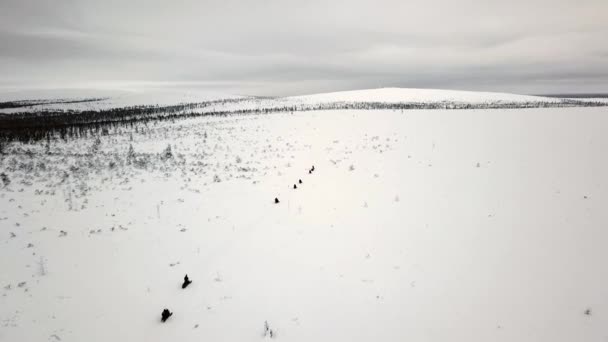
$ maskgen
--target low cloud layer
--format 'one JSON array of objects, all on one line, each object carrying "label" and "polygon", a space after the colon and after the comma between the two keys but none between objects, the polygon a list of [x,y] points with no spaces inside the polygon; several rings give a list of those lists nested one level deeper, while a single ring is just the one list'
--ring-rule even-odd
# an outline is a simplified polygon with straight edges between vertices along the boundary
[{"label": "low cloud layer", "polygon": [[131,84],[165,84],[208,87],[242,93],[268,95],[302,94],[334,90],[394,86],[504,91],[523,93],[587,92],[608,92],[608,22],[605,18],[608,8],[606,0],[459,1],[437,0],[391,1],[305,1],[271,0],[253,1],[137,0],[107,1],[85,0],[4,0],[0,4],[0,87],[4,89],[31,87],[70,87]]}]

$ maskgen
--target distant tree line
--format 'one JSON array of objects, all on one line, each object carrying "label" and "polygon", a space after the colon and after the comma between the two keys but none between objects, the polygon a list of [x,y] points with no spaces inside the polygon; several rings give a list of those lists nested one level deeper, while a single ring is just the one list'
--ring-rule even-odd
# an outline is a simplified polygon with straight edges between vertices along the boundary
[{"label": "distant tree line", "polygon": [[0,102],[0,109],[10,109],[19,108],[30,107],[38,105],[65,104],[84,103],[91,102],[95,102],[104,100],[107,98],[88,98],[90,99],[70,100],[24,100],[14,101]]},{"label": "distant tree line", "polygon": [[558,102],[496,102],[473,104],[469,103],[445,102],[424,103],[420,102],[398,103],[374,102],[338,102],[318,104],[298,104],[281,106],[279,101],[266,107],[249,108],[230,110],[199,111],[211,105],[237,103],[243,99],[225,99],[196,103],[182,104],[166,106],[138,106],[98,110],[85,110],[81,111],[67,110],[24,112],[9,114],[0,114],[0,142],[20,141],[25,142],[36,141],[53,138],[65,139],[86,136],[90,134],[107,133],[109,128],[130,127],[139,122],[145,123],[149,122],[208,116],[220,116],[250,114],[265,114],[279,112],[311,111],[326,110],[404,110],[427,109],[505,109],[608,106],[607,102],[592,102],[572,100],[562,100]]}]

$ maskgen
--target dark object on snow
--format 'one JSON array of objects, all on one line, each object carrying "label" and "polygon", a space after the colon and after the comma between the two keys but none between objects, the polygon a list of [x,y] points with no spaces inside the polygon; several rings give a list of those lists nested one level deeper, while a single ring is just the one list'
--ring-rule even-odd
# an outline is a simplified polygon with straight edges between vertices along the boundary
[{"label": "dark object on snow", "polygon": [[297,189],[297,185],[295,183],[293,186],[293,189]]},{"label": "dark object on snow", "polygon": [[312,170],[309,170],[309,174],[312,174]]},{"label": "dark object on snow", "polygon": [[182,289],[185,289],[188,285],[192,283],[191,279],[190,281],[187,275],[185,275],[183,284],[182,285]]},{"label": "dark object on snow", "polygon": [[161,322],[165,322],[169,317],[173,315],[173,313],[169,311],[169,310],[165,308],[162,313],[161,316]]},{"label": "dark object on snow", "polygon": [[277,204],[279,203],[279,199],[277,198],[276,197],[274,201],[276,205]]},{"label": "dark object on snow", "polygon": [[264,333],[263,335],[264,337],[269,336],[270,338],[274,338],[275,333],[273,331],[269,326],[268,322],[266,320],[264,323]]},{"label": "dark object on snow", "polygon": [[591,309],[587,309],[584,313],[586,314],[584,315],[590,316],[591,314]]},{"label": "dark object on snow", "polygon": [[302,184],[303,183],[301,179],[299,179],[299,184]]},{"label": "dark object on snow", "polygon": [[313,171],[315,171],[315,166],[313,165],[311,169]]}]

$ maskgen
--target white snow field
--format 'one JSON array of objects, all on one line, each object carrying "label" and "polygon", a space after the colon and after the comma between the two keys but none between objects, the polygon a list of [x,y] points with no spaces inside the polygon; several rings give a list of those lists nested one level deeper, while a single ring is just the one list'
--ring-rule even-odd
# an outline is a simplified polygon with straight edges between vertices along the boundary
[{"label": "white snow field", "polygon": [[[263,329],[266,321],[276,341],[608,341],[608,159],[608,108],[574,108],[465,110],[345,110],[203,117],[110,129],[108,135],[27,144],[11,143],[0,157],[0,246],[0,342],[43,341],[259,341],[272,339]],[[163,324],[159,319],[164,307],[175,313]],[[185,273],[194,281],[187,289],[180,288]]]}]

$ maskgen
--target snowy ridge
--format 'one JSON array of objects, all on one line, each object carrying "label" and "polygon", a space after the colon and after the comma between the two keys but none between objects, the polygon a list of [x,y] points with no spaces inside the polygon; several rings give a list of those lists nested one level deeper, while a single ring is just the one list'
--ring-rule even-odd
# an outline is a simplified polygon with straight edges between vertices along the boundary
[{"label": "snowy ridge", "polygon": [[519,103],[526,102],[560,102],[560,99],[545,97],[504,93],[485,92],[463,91],[432,89],[398,88],[379,88],[377,89],[371,89],[326,93],[291,97],[285,98],[296,102],[309,103],[350,102],[376,102],[399,103],[421,103],[444,102],[470,103],[473,104],[497,102]]},{"label": "snowy ridge", "polygon": [[47,90],[27,92],[13,92],[0,94],[0,102],[41,100],[48,101],[60,100],[65,101],[83,101],[89,99],[101,99],[96,101],[85,102],[63,103],[43,104],[17,108],[5,109],[0,109],[0,113],[51,111],[63,110],[68,111],[107,110],[111,109],[138,106],[169,106],[219,100],[247,98],[243,96],[226,94],[217,92],[198,90],[189,90],[165,88],[155,88],[153,89],[121,90]]},{"label": "snowy ridge", "polygon": [[567,98],[567,100],[585,102],[606,103],[608,103],[608,97],[591,97],[589,98]]},{"label": "snowy ridge", "polygon": [[200,112],[208,112],[223,111],[227,112],[277,110],[287,108],[295,110],[330,109],[357,109],[366,104],[365,109],[382,109],[395,108],[407,105],[412,105],[417,109],[454,108],[468,108],[469,104],[472,108],[531,107],[558,106],[567,104],[571,105],[576,104],[583,106],[593,101],[578,101],[571,99],[566,100],[559,98],[501,93],[431,89],[395,88],[380,88],[326,93],[308,95],[284,97],[269,99],[250,98],[239,101],[210,106],[200,110]]},{"label": "snowy ridge", "polygon": [[516,108],[571,107],[602,106],[606,105],[606,101],[571,99],[503,93],[460,91],[431,89],[388,88],[374,89],[358,90],[276,98],[246,98],[236,101],[213,104],[193,111],[197,113],[237,113],[279,111],[299,111],[345,109],[447,109],[481,109]]},{"label": "snowy ridge", "polygon": [[158,89],[110,91],[106,90],[97,92],[89,90],[79,92],[74,90],[63,92],[58,91],[36,92],[24,92],[0,94],[0,102],[24,100],[42,100],[50,101],[54,99],[69,100],[88,99],[95,98],[100,100],[86,102],[41,104],[17,108],[0,108],[0,113],[34,112],[47,111],[70,111],[103,110],[137,106],[172,106],[182,104],[191,104],[222,100],[233,100],[228,103],[215,104],[196,111],[202,113],[271,110],[289,107],[293,107],[297,110],[306,110],[322,107],[331,107],[337,104],[348,104],[355,105],[364,103],[399,104],[429,104],[479,105],[505,106],[526,104],[530,106],[555,105],[568,102],[582,104],[596,102],[605,103],[605,101],[595,101],[575,99],[569,99],[502,93],[462,91],[431,89],[385,88],[345,91],[310,95],[270,98],[259,98],[197,90],[169,89],[158,88]]}]

